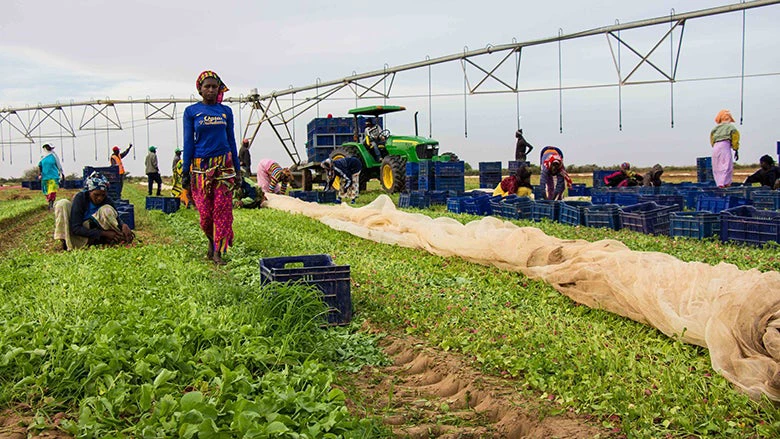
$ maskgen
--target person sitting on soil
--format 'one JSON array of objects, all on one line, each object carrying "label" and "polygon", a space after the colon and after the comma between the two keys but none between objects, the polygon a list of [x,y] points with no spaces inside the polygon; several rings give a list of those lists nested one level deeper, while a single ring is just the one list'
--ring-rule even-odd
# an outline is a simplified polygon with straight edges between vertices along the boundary
[{"label": "person sitting on soil", "polygon": [[620,165],[620,170],[613,173],[605,177],[604,178],[604,183],[610,187],[619,187],[636,186],[642,184],[642,177],[632,171],[628,162],[625,162]]},{"label": "person sitting on soil", "polygon": [[353,205],[356,199],[359,195],[359,183],[360,175],[363,166],[361,160],[355,157],[346,157],[335,160],[327,159],[321,163],[321,167],[325,170],[327,177],[326,190],[332,190],[336,177],[340,177],[339,192],[339,198],[344,199],[349,199]]},{"label": "person sitting on soil", "polygon": [[266,199],[263,190],[241,170],[240,171],[243,177],[240,179],[239,184],[234,191],[234,195],[233,204],[235,208],[242,208],[246,209],[255,208],[261,208],[263,203]]},{"label": "person sitting on soil", "polygon": [[288,185],[292,180],[292,174],[289,168],[282,168],[278,163],[271,159],[261,159],[258,165],[257,176],[257,184],[264,192],[284,195],[287,191]]},{"label": "person sitting on soil", "polygon": [[768,155],[763,155],[760,159],[760,169],[745,179],[744,184],[760,183],[762,186],[766,186],[773,189],[780,189],[780,167],[776,166],[773,158]]},{"label": "person sitting on soil", "polygon": [[[542,189],[544,198],[548,200],[561,200],[564,192],[564,181],[566,187],[571,188],[572,181],[565,168],[561,150],[555,147],[547,146],[541,150],[542,165],[541,167],[540,182]],[[556,182],[552,181],[555,176]]]},{"label": "person sitting on soil", "polygon": [[377,162],[381,161],[383,157],[382,153],[380,149],[380,145],[384,144],[385,139],[381,135],[382,129],[370,119],[366,121],[365,136],[365,145],[371,149]]},{"label": "person sitting on soil", "polygon": [[522,197],[529,197],[533,192],[533,187],[531,184],[531,173],[526,165],[520,165],[515,172],[515,173],[503,179],[495,189],[493,193],[494,196],[500,195],[505,197],[511,194],[515,194]]},{"label": "person sitting on soil", "polygon": [[643,177],[643,186],[648,187],[657,187],[662,185],[661,176],[664,172],[663,167],[659,164],[655,164]]},{"label": "person sitting on soil", "polygon": [[100,172],[93,172],[85,181],[85,189],[77,193],[72,200],[62,199],[56,202],[54,206],[55,224],[54,239],[61,240],[64,250],[70,250],[82,248],[88,245],[128,243],[133,241],[134,235],[128,225],[123,223],[117,212],[114,202],[107,194],[109,182]]}]

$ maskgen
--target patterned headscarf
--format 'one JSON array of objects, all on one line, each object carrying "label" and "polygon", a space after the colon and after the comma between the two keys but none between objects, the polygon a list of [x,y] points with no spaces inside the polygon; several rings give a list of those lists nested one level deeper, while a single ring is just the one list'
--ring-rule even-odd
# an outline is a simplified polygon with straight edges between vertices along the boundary
[{"label": "patterned headscarf", "polygon": [[544,167],[551,171],[552,167],[552,163],[557,163],[560,165],[558,173],[563,176],[568,187],[571,187],[572,181],[563,163],[562,158],[558,153],[552,153],[543,163]]},{"label": "patterned headscarf", "polygon": [[207,78],[214,78],[218,81],[219,87],[217,98],[217,102],[220,103],[222,102],[224,93],[230,90],[228,88],[218,75],[214,72],[210,70],[206,70],[201,73],[198,77],[196,81],[196,88],[199,92],[203,81]]},{"label": "patterned headscarf", "polygon": [[109,183],[105,176],[98,172],[94,171],[85,179],[84,186],[87,191],[100,190],[107,190],[109,186]]},{"label": "patterned headscarf", "polygon": [[719,124],[726,122],[734,123],[735,121],[729,110],[724,109],[720,111],[719,111],[716,117],[715,118],[715,122]]},{"label": "patterned headscarf", "polygon": [[623,170],[625,171],[630,169],[631,167],[629,162],[623,162],[620,166],[621,170]]}]

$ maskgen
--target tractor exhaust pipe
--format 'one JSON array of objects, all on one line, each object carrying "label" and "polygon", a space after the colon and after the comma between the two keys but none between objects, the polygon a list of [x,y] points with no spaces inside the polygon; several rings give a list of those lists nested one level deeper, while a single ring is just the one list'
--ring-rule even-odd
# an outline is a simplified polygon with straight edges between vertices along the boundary
[{"label": "tractor exhaust pipe", "polygon": [[415,133],[416,138],[417,137],[419,136],[418,131],[418,118],[417,118],[419,111],[416,111],[414,114]]}]

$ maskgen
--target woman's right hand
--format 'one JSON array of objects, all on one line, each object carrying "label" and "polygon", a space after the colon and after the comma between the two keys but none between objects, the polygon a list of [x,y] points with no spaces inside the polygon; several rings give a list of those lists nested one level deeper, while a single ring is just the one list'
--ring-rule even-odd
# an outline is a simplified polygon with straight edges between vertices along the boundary
[{"label": "woman's right hand", "polygon": [[106,238],[111,242],[114,243],[118,241],[120,237],[120,234],[112,230],[108,230],[106,231],[102,231],[101,233],[101,237]]}]

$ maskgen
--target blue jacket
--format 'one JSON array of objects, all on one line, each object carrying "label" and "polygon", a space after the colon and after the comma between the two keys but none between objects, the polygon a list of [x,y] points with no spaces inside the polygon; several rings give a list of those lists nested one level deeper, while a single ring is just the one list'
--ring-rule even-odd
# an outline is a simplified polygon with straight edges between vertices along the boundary
[{"label": "blue jacket", "polygon": [[186,108],[183,117],[183,126],[184,140],[182,160],[184,172],[189,172],[193,158],[211,158],[231,154],[233,166],[238,168],[239,163],[234,131],[234,123],[232,110],[229,106],[221,104],[208,105],[198,102]]}]

